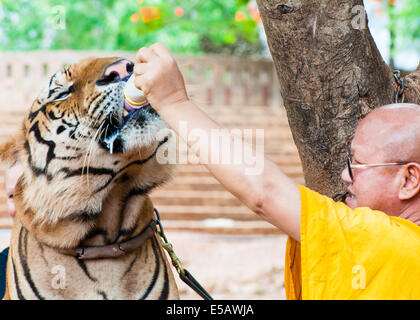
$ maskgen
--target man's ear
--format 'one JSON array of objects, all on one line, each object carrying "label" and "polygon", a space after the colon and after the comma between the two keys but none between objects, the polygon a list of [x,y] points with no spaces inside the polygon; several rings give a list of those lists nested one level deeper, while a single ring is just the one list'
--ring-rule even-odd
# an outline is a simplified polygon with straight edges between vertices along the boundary
[{"label": "man's ear", "polygon": [[18,161],[19,159],[19,154],[21,149],[22,151],[23,143],[23,139],[24,141],[23,135],[21,131],[19,131],[13,135],[9,140],[4,143],[0,145],[0,161],[8,164],[11,165]]},{"label": "man's ear", "polygon": [[408,200],[420,193],[420,165],[416,163],[411,163],[406,166],[402,176],[402,181],[399,193],[399,200]]}]

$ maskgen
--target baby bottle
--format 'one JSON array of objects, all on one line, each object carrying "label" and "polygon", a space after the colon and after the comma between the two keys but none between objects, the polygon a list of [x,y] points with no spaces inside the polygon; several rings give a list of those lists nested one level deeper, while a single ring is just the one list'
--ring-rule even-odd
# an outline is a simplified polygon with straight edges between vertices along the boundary
[{"label": "baby bottle", "polygon": [[144,106],[148,104],[148,102],[144,95],[143,91],[137,88],[136,87],[134,83],[134,77],[135,79],[134,72],[127,81],[126,85],[124,89],[124,100],[126,109],[131,110],[135,109],[139,109]]}]

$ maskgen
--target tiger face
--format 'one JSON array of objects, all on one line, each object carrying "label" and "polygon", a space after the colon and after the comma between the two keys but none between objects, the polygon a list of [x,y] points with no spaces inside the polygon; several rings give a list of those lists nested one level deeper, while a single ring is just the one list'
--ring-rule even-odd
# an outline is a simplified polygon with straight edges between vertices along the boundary
[{"label": "tiger face", "polygon": [[88,58],[65,68],[53,75],[45,88],[35,101],[25,119],[21,137],[17,138],[17,152],[24,167],[24,173],[20,183],[24,208],[34,213],[34,221],[54,223],[61,219],[80,216],[87,220],[100,213],[105,201],[115,191],[140,189],[146,192],[170,179],[171,166],[159,164],[155,156],[171,138],[171,134],[164,130],[167,126],[150,105],[137,110],[124,110],[123,87],[133,71],[133,63],[127,60],[115,58]]},{"label": "tiger face", "polygon": [[[93,149],[100,147],[107,153],[122,153],[126,154],[151,145],[154,141],[159,130],[166,127],[164,122],[150,106],[135,110],[125,111],[123,97],[123,90],[126,82],[133,71],[133,62],[117,58],[104,58],[102,59],[87,59],[54,74],[46,87],[33,105],[28,116],[29,126],[26,133],[35,132],[41,123],[35,126],[37,116],[41,114],[42,120],[48,122],[48,132],[44,132],[44,137],[55,141],[68,142],[67,146],[71,145],[71,141],[77,141],[77,147],[89,145]],[[45,169],[48,164],[44,163],[41,167]],[[97,144],[90,144],[95,140]]]}]

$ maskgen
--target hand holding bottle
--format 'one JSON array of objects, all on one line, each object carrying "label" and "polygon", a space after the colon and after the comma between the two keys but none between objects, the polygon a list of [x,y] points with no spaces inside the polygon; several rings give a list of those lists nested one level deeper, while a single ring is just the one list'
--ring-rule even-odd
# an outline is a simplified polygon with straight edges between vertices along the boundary
[{"label": "hand holding bottle", "polygon": [[184,79],[173,56],[163,44],[156,43],[148,48],[144,47],[137,52],[134,70],[134,81],[135,87],[143,91],[145,96],[154,109],[158,112],[164,108],[172,107],[189,100],[185,87]]}]

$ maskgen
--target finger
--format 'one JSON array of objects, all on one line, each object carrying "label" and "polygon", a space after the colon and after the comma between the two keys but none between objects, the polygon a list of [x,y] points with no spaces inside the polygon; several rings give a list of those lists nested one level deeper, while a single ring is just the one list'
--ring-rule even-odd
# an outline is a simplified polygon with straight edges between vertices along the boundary
[{"label": "finger", "polygon": [[152,49],[145,47],[143,47],[139,49],[136,55],[136,62],[148,62],[152,60],[156,55]]},{"label": "finger", "polygon": [[152,49],[154,53],[160,57],[172,57],[172,55],[169,50],[166,46],[159,42],[157,42],[150,46],[150,49]]},{"label": "finger", "polygon": [[147,64],[145,63],[136,63],[134,67],[134,71],[133,69],[135,75],[142,75],[146,73],[147,69]]},{"label": "finger", "polygon": [[143,92],[146,96],[149,92],[150,90],[147,80],[145,78],[145,76],[138,76],[134,78],[134,83],[136,87],[137,88],[143,91]]}]

